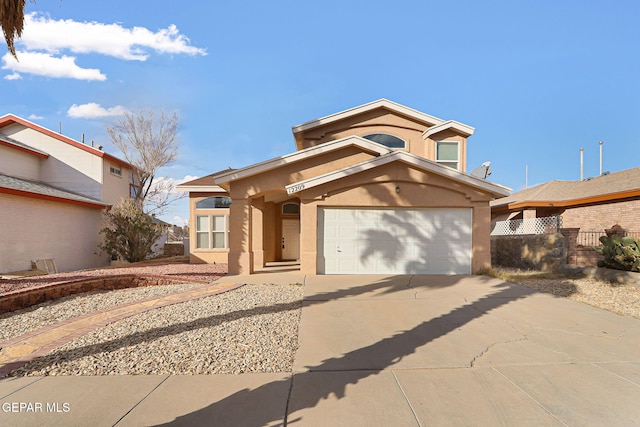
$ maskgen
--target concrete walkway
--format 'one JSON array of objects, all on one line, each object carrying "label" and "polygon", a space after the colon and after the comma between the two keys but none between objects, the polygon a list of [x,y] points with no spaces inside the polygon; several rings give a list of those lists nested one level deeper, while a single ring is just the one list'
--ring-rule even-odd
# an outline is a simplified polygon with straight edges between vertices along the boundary
[{"label": "concrete walkway", "polygon": [[[296,356],[293,373],[195,376],[131,376],[12,378],[0,380],[0,426],[54,425],[137,426],[159,425],[274,426],[278,425],[331,426],[520,425],[640,425],[640,321],[481,276],[304,276],[290,274],[251,276],[251,282],[272,283],[284,281],[305,283],[305,298],[300,326],[300,347]],[[243,283],[249,280],[234,277],[221,279],[220,283]]]}]

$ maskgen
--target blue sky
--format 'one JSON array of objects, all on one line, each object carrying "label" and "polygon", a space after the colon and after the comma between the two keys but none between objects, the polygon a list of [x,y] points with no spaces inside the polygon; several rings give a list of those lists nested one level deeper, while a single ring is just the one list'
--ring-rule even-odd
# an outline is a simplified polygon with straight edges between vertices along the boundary
[{"label": "blue sky", "polygon": [[[187,177],[198,177],[229,167],[240,167],[295,151],[291,126],[382,98],[386,98],[443,119],[459,121],[477,128],[468,143],[468,170],[486,161],[492,161],[491,180],[517,190],[524,188],[527,164],[529,186],[555,179],[580,179],[580,147],[585,147],[585,178],[599,174],[599,140],[604,140],[603,170],[612,172],[640,166],[640,1],[547,1],[338,1],[308,2],[292,1],[180,2],[161,0],[93,2],[70,0],[40,0],[26,5],[28,17],[23,38],[16,43],[20,64],[3,54],[0,66],[1,114],[12,113],[79,140],[83,134],[117,156],[104,127],[123,109],[151,108],[180,114],[180,152],[176,162],[163,170],[163,175],[179,182]],[[175,205],[163,218],[178,223],[189,216],[185,200]]]}]

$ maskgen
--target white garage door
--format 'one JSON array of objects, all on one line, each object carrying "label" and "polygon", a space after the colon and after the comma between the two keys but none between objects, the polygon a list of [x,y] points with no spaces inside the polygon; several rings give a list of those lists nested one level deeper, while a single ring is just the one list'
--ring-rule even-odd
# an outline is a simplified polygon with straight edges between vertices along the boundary
[{"label": "white garage door", "polygon": [[366,209],[344,208],[321,208],[318,217],[318,272],[326,274],[471,274],[472,235],[472,209]]}]

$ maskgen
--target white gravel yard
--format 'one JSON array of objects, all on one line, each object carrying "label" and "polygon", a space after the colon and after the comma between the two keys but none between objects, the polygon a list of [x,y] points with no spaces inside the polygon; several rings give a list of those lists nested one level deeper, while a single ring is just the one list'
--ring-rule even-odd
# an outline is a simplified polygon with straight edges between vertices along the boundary
[{"label": "white gravel yard", "polygon": [[15,371],[12,375],[110,375],[133,374],[199,374],[261,372],[290,372],[298,342],[298,326],[302,303],[303,285],[246,285],[238,289],[212,297],[157,309],[113,323],[81,337]]},{"label": "white gravel yard", "polygon": [[156,296],[177,292],[199,286],[203,284],[174,284],[176,285],[154,286],[105,291],[90,292],[68,296],[52,301],[43,303],[18,311],[5,313],[0,315],[0,343],[46,326],[75,317],[101,310]]}]

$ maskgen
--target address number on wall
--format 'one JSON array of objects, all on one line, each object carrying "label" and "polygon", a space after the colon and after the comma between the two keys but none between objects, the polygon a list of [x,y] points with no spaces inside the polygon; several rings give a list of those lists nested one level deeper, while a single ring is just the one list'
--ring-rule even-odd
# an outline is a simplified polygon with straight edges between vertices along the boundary
[{"label": "address number on wall", "polygon": [[291,194],[304,190],[305,187],[304,184],[300,184],[288,188],[287,191],[288,194]]}]

